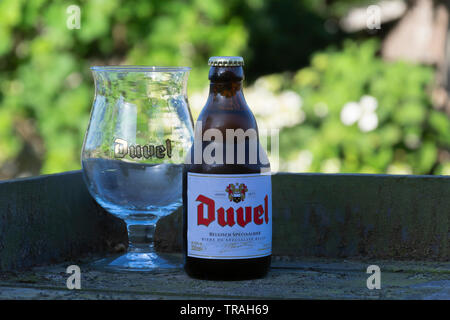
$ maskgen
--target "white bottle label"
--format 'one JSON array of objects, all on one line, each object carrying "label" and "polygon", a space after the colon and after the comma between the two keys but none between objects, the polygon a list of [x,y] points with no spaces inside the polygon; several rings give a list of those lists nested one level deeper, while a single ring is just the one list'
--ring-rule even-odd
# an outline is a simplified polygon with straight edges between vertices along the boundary
[{"label": "white bottle label", "polygon": [[270,174],[208,174],[188,173],[187,180],[187,256],[208,259],[244,259],[262,257],[270,255],[272,246],[272,213],[271,178]]}]

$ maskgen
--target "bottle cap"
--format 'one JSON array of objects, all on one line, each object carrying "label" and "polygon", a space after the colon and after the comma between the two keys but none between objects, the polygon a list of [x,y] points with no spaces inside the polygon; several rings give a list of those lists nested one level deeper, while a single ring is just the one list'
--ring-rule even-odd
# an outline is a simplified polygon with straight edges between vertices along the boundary
[{"label": "bottle cap", "polygon": [[210,57],[208,61],[208,65],[213,66],[221,66],[225,67],[232,66],[242,66],[244,65],[244,61],[242,57],[236,56],[212,56],[214,57]]}]

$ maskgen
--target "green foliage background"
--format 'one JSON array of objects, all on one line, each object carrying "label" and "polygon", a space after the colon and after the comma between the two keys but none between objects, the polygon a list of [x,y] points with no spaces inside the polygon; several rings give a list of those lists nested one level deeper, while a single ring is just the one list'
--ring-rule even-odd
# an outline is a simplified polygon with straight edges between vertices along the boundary
[{"label": "green foliage background", "polygon": [[[42,137],[45,151],[43,155],[41,173],[50,173],[80,168],[79,160],[82,141],[88,121],[94,90],[89,67],[93,65],[119,64],[166,65],[185,65],[194,66],[190,80],[191,88],[197,88],[204,83],[207,72],[206,58],[211,54],[242,54],[246,45],[247,33],[240,18],[231,16],[230,5],[225,1],[139,1],[97,0],[76,2],[39,0],[1,0],[0,5],[0,126],[0,164],[19,156],[25,143],[15,129],[15,124],[21,119],[32,119],[38,135]],[[65,11],[72,3],[81,7],[81,28],[70,30],[66,25],[69,14]]]},{"label": "green foliage background", "polygon": [[[380,46],[377,40],[369,40],[358,44],[353,41],[346,41],[342,50],[328,50],[314,54],[310,65],[296,73],[293,81],[286,81],[291,88],[297,91],[304,100],[304,109],[307,120],[300,125],[284,129],[281,133],[280,151],[285,160],[295,157],[299,150],[311,150],[314,159],[310,171],[323,171],[323,163],[328,159],[333,159],[338,163],[340,172],[391,173],[438,174],[447,172],[450,159],[443,157],[439,160],[439,155],[450,149],[450,122],[447,115],[433,109],[427,92],[433,80],[433,68],[400,62],[387,63],[375,55]],[[377,128],[368,132],[362,132],[357,125],[344,125],[340,117],[343,106],[350,101],[358,102],[362,96],[373,96],[379,104],[376,110],[378,121]],[[325,107],[327,111],[325,116],[316,110],[318,106]]]},{"label": "green foliage background", "polygon": [[[80,168],[80,151],[94,92],[90,66],[112,64],[169,65],[184,65],[193,67],[189,80],[189,92],[201,90],[207,83],[207,57],[214,55],[243,55],[246,60],[246,73],[249,84],[262,75],[279,73],[279,86],[295,90],[303,98],[307,121],[301,125],[283,129],[281,139],[281,155],[287,162],[298,150],[308,148],[314,153],[314,163],[311,170],[321,171],[320,162],[331,157],[342,160],[342,172],[384,172],[389,164],[398,162],[410,165],[415,173],[440,173],[449,160],[438,153],[449,149],[450,123],[446,115],[432,109],[426,90],[434,72],[428,68],[400,63],[390,65],[375,56],[378,44],[371,42],[360,46],[350,42],[341,49],[326,50],[331,44],[339,48],[344,36],[339,32],[328,32],[324,26],[351,5],[367,1],[340,1],[212,0],[139,0],[133,1],[115,0],[65,1],[35,0],[0,0],[0,170],[5,178],[28,170],[32,173],[52,173]],[[380,125],[374,132],[363,134],[354,127],[344,127],[339,122],[339,111],[346,102],[358,100],[365,93],[378,98]],[[72,30],[66,27],[68,5],[74,4],[81,7],[81,28]],[[329,115],[325,120],[314,117],[313,106],[321,101],[328,105]],[[407,134],[416,136],[422,141],[418,149],[409,149],[403,144]],[[35,169],[30,162],[39,164]]]}]

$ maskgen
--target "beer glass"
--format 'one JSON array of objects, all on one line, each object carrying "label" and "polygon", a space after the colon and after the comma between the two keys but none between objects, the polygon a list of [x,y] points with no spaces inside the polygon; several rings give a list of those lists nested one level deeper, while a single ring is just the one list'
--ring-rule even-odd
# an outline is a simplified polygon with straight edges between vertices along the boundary
[{"label": "beer glass", "polygon": [[182,205],[182,172],[185,157],[193,142],[193,125],[188,103],[186,89],[188,75],[190,68],[184,67],[107,66],[96,66],[91,68],[95,83],[95,95],[88,128],[84,140],[81,159],[83,176],[90,193],[100,205],[112,214],[124,220],[127,224],[129,244],[127,253],[119,257],[107,258],[97,262],[96,265],[117,270],[151,270],[176,266],[175,262],[156,254],[153,245],[153,237],[157,220],[169,214]]}]

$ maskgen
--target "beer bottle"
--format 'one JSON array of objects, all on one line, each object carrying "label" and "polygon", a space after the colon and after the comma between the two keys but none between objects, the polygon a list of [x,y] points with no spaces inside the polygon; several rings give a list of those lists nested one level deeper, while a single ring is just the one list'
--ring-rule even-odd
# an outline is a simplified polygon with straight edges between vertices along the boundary
[{"label": "beer bottle", "polygon": [[233,280],[259,278],[266,275],[270,266],[272,243],[272,207],[270,165],[265,152],[260,145],[257,123],[244,98],[242,87],[244,77],[242,57],[211,57],[207,63],[211,66],[209,71],[210,89],[208,98],[195,126],[195,136],[183,177],[183,214],[184,268],[189,276],[202,279]]}]

